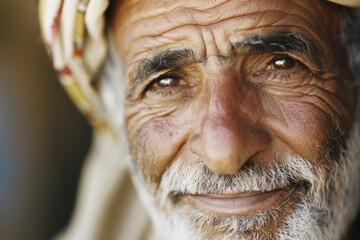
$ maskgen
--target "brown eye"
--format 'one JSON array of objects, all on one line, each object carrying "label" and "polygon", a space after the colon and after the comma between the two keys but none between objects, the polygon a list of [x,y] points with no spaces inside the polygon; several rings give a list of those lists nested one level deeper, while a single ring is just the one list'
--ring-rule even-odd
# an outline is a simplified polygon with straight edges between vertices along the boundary
[{"label": "brown eye", "polygon": [[268,68],[265,70],[276,70],[289,69],[294,68],[297,62],[296,60],[287,56],[282,56],[284,57],[277,57],[277,58],[272,60],[269,62],[268,63]]},{"label": "brown eye", "polygon": [[178,78],[170,77],[164,77],[159,79],[158,79],[153,82],[150,88],[152,90],[167,88],[182,86],[187,84],[182,80]]},{"label": "brown eye", "polygon": [[153,85],[156,85],[156,87],[164,88],[169,87],[178,86],[180,81],[178,79],[170,78],[164,78],[159,80]]}]

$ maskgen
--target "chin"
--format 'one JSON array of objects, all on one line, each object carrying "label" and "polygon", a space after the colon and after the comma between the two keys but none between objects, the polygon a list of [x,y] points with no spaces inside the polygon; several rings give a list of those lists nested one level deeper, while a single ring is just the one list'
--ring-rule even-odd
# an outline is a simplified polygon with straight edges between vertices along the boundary
[{"label": "chin", "polygon": [[185,240],[226,239],[274,239],[285,240],[296,239],[300,240],[311,239],[324,240],[341,239],[347,228],[357,212],[359,203],[360,161],[360,124],[355,121],[346,144],[336,159],[329,157],[323,157],[329,163],[325,166],[320,164],[312,166],[312,161],[290,154],[286,154],[274,164],[266,168],[249,164],[243,167],[240,172],[232,175],[221,175],[212,173],[199,160],[196,165],[187,166],[179,159],[173,163],[163,175],[158,185],[145,181],[135,164],[132,160],[133,180],[143,202],[148,209],[154,223],[163,234],[165,239]]}]

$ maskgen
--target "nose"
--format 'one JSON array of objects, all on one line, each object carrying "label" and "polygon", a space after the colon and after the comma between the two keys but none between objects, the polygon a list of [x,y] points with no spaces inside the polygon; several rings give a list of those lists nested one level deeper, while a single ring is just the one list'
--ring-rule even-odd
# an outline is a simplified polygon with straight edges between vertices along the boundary
[{"label": "nose", "polygon": [[240,110],[244,107],[240,106],[248,104],[245,99],[239,100],[239,96],[233,91],[222,92],[218,89],[212,93],[206,114],[203,118],[201,128],[199,132],[190,137],[190,148],[195,154],[199,155],[207,167],[215,173],[222,174],[235,174],[244,164],[248,160],[257,153],[263,151],[268,148],[271,142],[271,138],[269,132],[263,127],[258,125],[251,120],[250,114]]}]

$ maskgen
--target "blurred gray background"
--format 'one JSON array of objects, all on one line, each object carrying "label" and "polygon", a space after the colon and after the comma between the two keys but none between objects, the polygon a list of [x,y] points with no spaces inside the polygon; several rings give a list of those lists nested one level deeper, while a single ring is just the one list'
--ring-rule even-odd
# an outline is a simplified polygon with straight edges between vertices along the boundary
[{"label": "blurred gray background", "polygon": [[90,128],[85,120],[78,112],[65,94],[59,83],[41,41],[37,17],[37,0],[0,0],[0,239],[4,240],[33,239],[39,240],[48,239],[62,229],[69,219],[73,206],[80,169],[89,144],[91,135]]}]

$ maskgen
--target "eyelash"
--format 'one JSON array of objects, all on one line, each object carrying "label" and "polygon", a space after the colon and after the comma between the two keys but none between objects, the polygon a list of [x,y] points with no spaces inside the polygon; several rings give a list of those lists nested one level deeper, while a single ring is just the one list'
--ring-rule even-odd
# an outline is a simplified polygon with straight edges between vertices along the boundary
[{"label": "eyelash", "polygon": [[284,80],[286,81],[290,80],[290,78],[300,74],[304,71],[304,69],[303,67],[293,72],[285,73],[280,73],[268,72],[266,77],[268,78],[266,79],[274,80],[276,78],[280,78],[280,80]]}]

